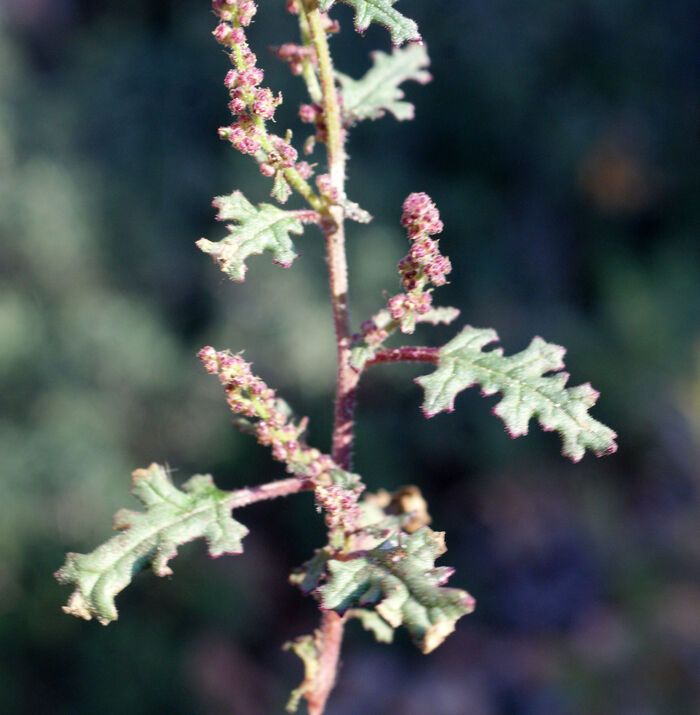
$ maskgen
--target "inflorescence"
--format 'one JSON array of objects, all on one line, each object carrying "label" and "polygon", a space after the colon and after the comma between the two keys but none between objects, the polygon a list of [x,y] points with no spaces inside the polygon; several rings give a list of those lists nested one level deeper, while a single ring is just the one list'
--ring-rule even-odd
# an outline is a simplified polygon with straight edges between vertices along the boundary
[{"label": "inflorescence", "polygon": [[[229,51],[229,56],[234,67],[226,74],[224,82],[230,94],[229,108],[236,119],[229,125],[220,127],[218,131],[220,137],[227,140],[241,153],[253,156],[258,162],[262,174],[275,179],[273,194],[281,203],[285,202],[291,192],[288,182],[296,177],[302,180],[311,177],[312,169],[306,161],[298,162],[298,152],[291,144],[291,131],[284,138],[268,133],[264,122],[274,119],[276,109],[282,102],[282,93],[274,94],[270,88],[261,86],[265,74],[257,65],[257,56],[249,49],[244,28],[250,24],[257,10],[256,4],[251,0],[213,0],[213,8],[220,21],[213,33],[217,41]],[[277,54],[290,63],[294,72],[305,59],[313,58],[302,46],[293,51],[291,44],[278,49]]]},{"label": "inflorescence", "polygon": [[[340,470],[331,457],[305,444],[302,438],[309,421],[305,417],[297,423],[292,422],[275,393],[263,380],[253,374],[248,363],[239,355],[234,355],[227,351],[218,351],[209,346],[201,349],[198,355],[208,373],[217,375],[224,388],[228,405],[233,413],[242,417],[238,426],[255,435],[259,444],[270,447],[273,458],[285,464],[286,470],[302,479],[309,479],[314,483],[317,506],[324,510],[326,523],[330,530],[346,533],[352,530],[359,516],[358,498],[364,487],[354,484],[354,476]],[[339,474],[346,483],[338,485]]]},{"label": "inflorescence", "polygon": [[361,327],[361,336],[367,345],[375,348],[380,346],[397,326],[405,334],[413,333],[417,322],[432,309],[432,289],[447,283],[446,276],[453,270],[449,258],[440,253],[437,239],[430,238],[444,229],[438,210],[428,194],[413,192],[404,201],[401,223],[406,229],[411,245],[409,252],[398,264],[400,279],[405,292],[392,296],[387,302],[387,310],[364,322]]}]

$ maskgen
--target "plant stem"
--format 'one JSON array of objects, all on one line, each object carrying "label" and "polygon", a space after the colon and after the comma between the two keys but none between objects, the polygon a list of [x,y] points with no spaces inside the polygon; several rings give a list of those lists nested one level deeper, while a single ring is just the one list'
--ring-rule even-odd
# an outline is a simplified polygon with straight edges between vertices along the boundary
[{"label": "plant stem", "polygon": [[[344,209],[338,202],[344,198],[345,162],[344,136],[335,85],[334,72],[326,36],[316,0],[309,0],[305,3],[310,38],[316,51],[322,95],[322,102],[327,135],[327,156],[332,189],[337,193],[337,201],[330,204],[322,225],[325,235],[329,282],[337,348],[337,374],[332,452],[333,459],[342,469],[350,469],[353,435],[353,416],[356,390],[359,374],[350,366],[350,352],[351,334],[348,304],[348,280],[344,238]],[[319,641],[319,667],[313,686],[307,694],[310,715],[323,715],[326,702],[335,682],[344,628],[344,618],[332,611],[325,611],[322,617]]]},{"label": "plant stem", "polygon": [[393,349],[386,349],[378,351],[374,356],[365,363],[365,367],[386,363],[419,361],[417,362],[437,362],[439,357],[439,348],[435,348],[419,346],[410,346]]},{"label": "plant stem", "polygon": [[[337,375],[332,453],[333,460],[344,469],[350,469],[353,435],[353,415],[358,375],[350,365],[350,352],[351,334],[348,303],[348,281],[344,237],[344,212],[341,204],[335,203],[330,206],[323,225],[325,236],[331,298],[336,338],[338,371]],[[311,0],[307,13],[310,35],[317,55],[320,80],[323,96],[322,101],[327,134],[327,150],[329,171],[332,186],[337,192],[339,199],[344,198],[345,164],[344,136],[335,85],[333,67],[326,36],[315,0]]]},{"label": "plant stem", "polygon": [[318,661],[319,667],[314,684],[314,689],[306,694],[309,715],[320,715],[324,713],[327,699],[334,685],[338,667],[338,661],[343,637],[344,623],[345,619],[334,611],[325,611],[322,618],[319,635],[319,657]]},{"label": "plant stem", "polygon": [[231,508],[240,508],[256,502],[272,499],[296,493],[313,489],[316,485],[310,480],[306,480],[295,477],[279,480],[256,486],[235,490],[231,495]]}]

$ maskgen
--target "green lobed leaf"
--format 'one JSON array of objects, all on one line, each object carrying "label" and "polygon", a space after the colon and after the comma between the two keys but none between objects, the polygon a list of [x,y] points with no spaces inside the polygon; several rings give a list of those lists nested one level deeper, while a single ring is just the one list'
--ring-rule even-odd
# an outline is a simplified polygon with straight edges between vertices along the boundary
[{"label": "green lobed leaf", "polygon": [[361,79],[356,80],[342,73],[336,73],[341,88],[343,116],[346,122],[351,123],[358,120],[380,118],[389,110],[397,120],[405,120],[414,118],[414,107],[410,102],[401,101],[405,95],[398,85],[411,79],[424,85],[432,79],[430,73],[424,69],[431,62],[423,45],[412,44],[404,48],[394,48],[391,55],[378,51],[371,54],[373,65]]},{"label": "green lobed leaf", "polygon": [[293,212],[286,211],[269,204],[259,204],[257,208],[247,200],[240,191],[234,191],[231,195],[215,197],[213,204],[218,210],[217,219],[223,221],[236,221],[227,226],[230,235],[216,243],[203,238],[195,243],[203,252],[211,255],[220,267],[232,280],[243,281],[246,270],[245,260],[252,255],[259,255],[265,251],[271,254],[275,263],[287,268],[297,256],[289,233],[300,235],[303,231],[303,225]]},{"label": "green lobed leaf", "polygon": [[498,340],[496,332],[490,329],[477,329],[467,325],[453,340],[441,348],[436,371],[415,381],[426,391],[423,409],[426,416],[430,417],[442,411],[452,411],[456,394],[472,385],[479,385],[484,395],[500,393],[504,396],[492,411],[503,420],[510,435],[515,437],[527,434],[530,419],[535,416],[544,430],[557,430],[563,439],[562,453],[576,462],[582,458],[587,447],[599,456],[616,451],[615,432],[590,416],[587,411],[596,403],[598,393],[589,383],[565,389],[570,374],[561,371],[564,367],[565,348],[535,337],[526,349],[507,358],[500,347],[484,353],[483,348]]},{"label": "green lobed leaf", "polygon": [[166,469],[155,463],[146,468],[133,471],[131,492],[147,507],[143,512],[121,509],[114,517],[114,528],[121,532],[88,554],[69,553],[63,566],[55,575],[61,584],[72,584],[76,587],[63,611],[90,621],[94,616],[103,626],[118,618],[114,597],[130,583],[134,575],[149,563],[158,576],[171,575],[168,561],[176,555],[178,546],[201,537],[207,540],[209,553],[213,558],[226,553],[235,554],[243,552],[242,540],[249,530],[231,517],[231,493],[219,490],[214,484],[210,475],[194,475],[179,489],[174,486]]},{"label": "green lobed leaf", "polygon": [[376,547],[344,556],[343,560],[332,558],[326,562],[326,581],[316,589],[323,608],[334,610],[342,614],[353,609],[373,606],[377,614],[392,628],[404,625],[423,653],[428,653],[437,648],[453,630],[456,622],[460,617],[473,611],[474,599],[463,590],[443,586],[453,572],[451,568],[434,566],[435,559],[445,552],[444,534],[423,526],[413,533],[395,532]]},{"label": "green lobed leaf", "polygon": [[[397,0],[341,0],[355,9],[354,27],[359,32],[364,32],[369,26],[371,22],[379,23],[388,29],[391,35],[392,43],[397,46],[409,41],[421,41],[421,36],[415,22],[400,13],[392,7]],[[328,11],[336,0],[318,0],[319,9],[324,12]]]}]

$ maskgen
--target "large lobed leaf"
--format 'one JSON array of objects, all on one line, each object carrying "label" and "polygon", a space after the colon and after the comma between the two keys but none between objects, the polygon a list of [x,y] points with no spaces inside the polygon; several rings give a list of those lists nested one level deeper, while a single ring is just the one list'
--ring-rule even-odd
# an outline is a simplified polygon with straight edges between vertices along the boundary
[{"label": "large lobed leaf", "polygon": [[114,528],[122,532],[88,554],[68,553],[64,566],[55,574],[60,583],[77,586],[63,611],[89,620],[95,618],[104,626],[118,617],[114,597],[130,583],[134,575],[150,562],[153,570],[159,577],[172,574],[167,562],[176,555],[178,546],[201,537],[207,540],[209,553],[213,558],[225,553],[236,554],[242,552],[242,539],[249,530],[230,516],[232,493],[219,490],[214,484],[210,475],[194,475],[179,490],[173,485],[165,468],[155,463],[146,468],[133,471],[131,492],[145,505],[147,511],[139,512],[123,509],[115,515]]},{"label": "large lobed leaf", "polygon": [[217,219],[223,221],[236,221],[228,226],[229,235],[220,241],[212,242],[203,238],[195,243],[203,252],[211,255],[221,268],[232,280],[243,281],[246,270],[245,260],[252,255],[259,255],[265,251],[271,254],[274,262],[286,267],[290,266],[297,255],[289,234],[301,234],[304,226],[295,214],[269,204],[260,204],[257,208],[247,200],[240,191],[234,191],[231,195],[216,197],[213,204],[218,210]]},{"label": "large lobed leaf", "polygon": [[[390,31],[392,43],[397,46],[409,41],[420,41],[421,37],[415,22],[400,13],[392,7],[397,0],[341,0],[355,9],[354,26],[358,32],[364,32],[369,26],[371,22],[376,22],[386,27]],[[321,11],[327,12],[336,0],[319,0],[318,4]]]},{"label": "large lobed leaf", "polygon": [[425,389],[424,412],[428,418],[442,411],[452,411],[456,394],[472,385],[479,385],[484,395],[500,393],[504,396],[492,411],[503,420],[510,435],[515,437],[527,434],[529,420],[535,415],[544,430],[557,430],[563,439],[562,453],[576,462],[582,458],[587,448],[599,456],[616,451],[615,432],[590,416],[587,411],[596,403],[598,392],[587,383],[575,387],[565,388],[569,375],[563,372],[565,349],[535,337],[526,349],[507,358],[500,347],[484,353],[484,347],[498,340],[496,332],[490,329],[478,329],[468,326],[440,350],[436,372],[415,380]]},{"label": "large lobed leaf", "polygon": [[[343,559],[331,558],[325,561],[326,580],[316,591],[323,608],[360,617],[364,625],[381,634],[384,641],[388,639],[386,625],[395,628],[404,625],[413,639],[424,654],[436,649],[454,629],[456,620],[474,610],[474,600],[466,591],[443,587],[454,569],[434,566],[435,559],[445,552],[444,534],[423,526],[412,534],[397,531],[373,548],[346,555]],[[383,622],[384,628],[380,628],[365,614],[360,614],[357,609],[366,610],[370,605]]]},{"label": "large lobed leaf", "polygon": [[391,55],[378,51],[371,54],[373,65],[361,79],[355,80],[341,73],[336,73],[341,87],[344,119],[349,123],[357,120],[381,118],[388,110],[399,120],[413,119],[414,107],[411,103],[403,101],[404,93],[399,87],[402,82],[412,80],[425,84],[431,80],[431,74],[425,70],[430,61],[424,45],[412,44],[404,48],[394,48]]}]

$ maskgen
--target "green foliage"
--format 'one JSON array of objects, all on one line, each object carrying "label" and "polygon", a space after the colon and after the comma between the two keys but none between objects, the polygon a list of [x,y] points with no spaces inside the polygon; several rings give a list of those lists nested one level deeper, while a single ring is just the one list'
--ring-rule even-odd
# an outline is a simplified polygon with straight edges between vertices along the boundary
[{"label": "green foliage", "polygon": [[[400,13],[392,7],[397,0],[341,0],[355,9],[354,25],[357,31],[364,32],[373,21],[386,27],[390,31],[392,43],[397,46],[409,41],[419,41],[421,37],[415,22]],[[325,12],[334,4],[335,0],[319,0],[319,8]]]},{"label": "green foliage", "polygon": [[433,373],[415,380],[425,389],[424,412],[428,418],[442,411],[453,411],[456,394],[473,385],[479,385],[484,396],[502,392],[503,396],[493,412],[503,420],[510,435],[515,437],[527,434],[529,420],[535,415],[544,430],[557,430],[563,439],[563,454],[576,462],[582,458],[587,448],[599,456],[616,451],[615,432],[590,416],[587,411],[596,403],[598,393],[588,383],[575,387],[564,389],[570,375],[563,370],[565,349],[536,337],[524,351],[508,357],[503,357],[503,351],[500,347],[484,353],[484,347],[498,340],[496,332],[490,329],[477,329],[468,325],[452,340],[440,349],[437,370]]},{"label": "green foliage", "polygon": [[[410,535],[396,526],[399,519],[395,517],[375,524],[360,535],[355,535],[353,544],[365,539],[372,542],[368,547],[333,555],[325,549],[320,551],[292,579],[306,591],[313,590],[323,609],[333,609],[341,615],[347,613],[361,620],[364,627],[373,631],[379,641],[390,641],[387,628],[405,626],[423,653],[428,653],[437,648],[453,630],[457,620],[474,609],[474,600],[463,590],[443,587],[454,570],[448,567],[435,567],[434,561],[446,551],[443,534],[424,526]],[[382,526],[392,526],[388,537]]]},{"label": "green foliage", "polygon": [[434,560],[445,552],[444,534],[423,527],[412,534],[396,533],[371,550],[355,555],[348,555],[348,560],[330,559],[327,563],[327,581],[317,589],[322,607],[344,613],[350,609],[372,604],[380,617],[393,628],[405,626],[423,653],[428,653],[437,648],[453,630],[457,620],[474,609],[474,601],[464,590],[442,587],[454,570],[447,567],[434,567]]},{"label": "green foliage", "polygon": [[[242,431],[253,434],[294,477],[236,492],[217,490],[209,476],[195,475],[179,489],[173,485],[166,469],[156,464],[134,473],[132,491],[146,508],[141,513],[122,509],[114,519],[120,533],[89,554],[70,554],[57,575],[59,582],[76,586],[64,611],[106,624],[118,617],[114,598],[147,563],[160,576],[172,573],[168,565],[179,545],[203,536],[212,556],[240,552],[247,529],[231,517],[231,509],[256,501],[312,489],[328,530],[328,542],[290,580],[318,599],[322,610],[357,619],[382,642],[391,642],[394,629],[404,626],[423,653],[432,652],[454,630],[457,620],[474,609],[474,599],[464,590],[444,587],[454,570],[434,564],[445,551],[444,534],[430,530],[427,506],[415,486],[358,501],[365,486],[360,476],[350,471],[355,393],[359,374],[369,361],[438,360],[434,374],[418,379],[426,393],[424,412],[429,416],[452,408],[456,394],[472,384],[479,384],[485,394],[504,393],[495,410],[514,437],[526,433],[532,415],[548,430],[558,429],[564,439],[564,453],[577,462],[588,447],[598,454],[615,451],[614,433],[587,415],[598,394],[588,385],[565,389],[568,375],[562,372],[564,349],[536,338],[525,351],[506,359],[500,349],[485,353],[483,348],[497,338],[494,331],[467,328],[443,348],[401,347],[376,355],[392,332],[412,333],[417,322],[450,324],[459,314],[455,308],[432,308],[431,286],[443,285],[452,267],[433,239],[444,227],[429,195],[415,192],[408,196],[401,221],[412,243],[409,255],[398,264],[405,293],[389,298],[386,309],[362,324],[361,333],[353,334],[349,323],[343,221],[348,218],[365,224],[372,217],[345,196],[347,130],[357,121],[393,114],[398,121],[414,116],[401,88],[403,81],[429,82],[428,58],[424,45],[372,55],[373,66],[359,81],[334,71],[327,45],[328,24],[307,6],[288,5],[289,11],[298,12],[303,45],[284,45],[293,73],[302,75],[314,105],[304,107],[300,117],[317,129],[304,148],[311,152],[314,141],[326,145],[328,166],[321,169],[298,160],[290,130],[284,139],[268,136],[264,127],[282,98],[260,84],[263,77],[244,33],[256,10],[255,3],[213,3],[220,22],[213,34],[227,50],[234,67],[226,76],[234,122],[218,131],[238,150],[255,158],[263,175],[274,178],[272,195],[283,204],[295,189],[312,209],[289,212],[268,204],[252,205],[240,191],[214,199],[218,220],[229,222],[227,237],[217,242],[201,239],[197,244],[234,281],[244,280],[248,256],[269,252],[274,262],[288,267],[297,256],[290,234],[301,235],[304,223],[319,223],[325,236],[338,360],[337,396],[332,454],[326,455],[304,443],[307,418],[295,424],[265,382],[254,376],[240,356],[206,347],[199,353],[207,369],[223,381],[227,401]],[[305,678],[286,706],[293,712],[305,696],[314,715],[320,715],[334,679],[344,620],[326,612],[321,629],[286,646],[303,658]],[[387,27],[395,45],[420,38],[416,24],[394,9],[395,0],[342,0],[355,9],[354,27],[362,32],[374,21]],[[9,325],[21,323],[21,311],[10,305]],[[335,0],[317,0],[321,11],[329,10]],[[343,95],[339,114],[334,74]],[[297,312],[305,340],[309,341],[308,327]],[[318,195],[306,182],[315,172]]]},{"label": "green foliage", "polygon": [[269,204],[260,204],[257,208],[247,200],[240,191],[234,191],[231,195],[216,197],[213,204],[218,210],[217,219],[223,221],[233,221],[237,223],[228,225],[229,236],[217,242],[212,242],[203,238],[197,241],[197,246],[205,253],[210,254],[223,271],[234,281],[243,281],[247,268],[245,261],[250,255],[259,255],[265,251],[271,254],[274,262],[288,268],[297,256],[290,238],[289,233],[300,234],[304,231],[302,224],[295,214]]},{"label": "green foliage", "polygon": [[380,118],[389,110],[397,120],[406,120],[414,118],[414,107],[411,103],[402,101],[404,94],[398,85],[410,79],[425,85],[432,77],[426,69],[430,61],[424,46],[417,44],[412,44],[404,48],[394,48],[391,55],[378,51],[371,54],[373,65],[361,79],[355,80],[344,74],[336,72],[336,76],[341,86],[342,108],[345,121],[349,124],[359,120]]},{"label": "green foliage", "polygon": [[178,546],[201,537],[207,540],[209,553],[213,558],[225,553],[236,554],[242,552],[242,540],[249,530],[230,516],[232,494],[216,488],[210,475],[195,475],[184,484],[182,492],[173,485],[166,469],[154,463],[147,468],[134,471],[131,491],[146,507],[145,513],[122,509],[115,515],[114,526],[120,533],[88,554],[68,553],[65,565],[55,574],[60,583],[77,586],[63,611],[89,620],[95,618],[105,626],[118,617],[114,597],[129,584],[136,573],[149,562],[157,576],[171,575],[168,561],[176,555]]}]

